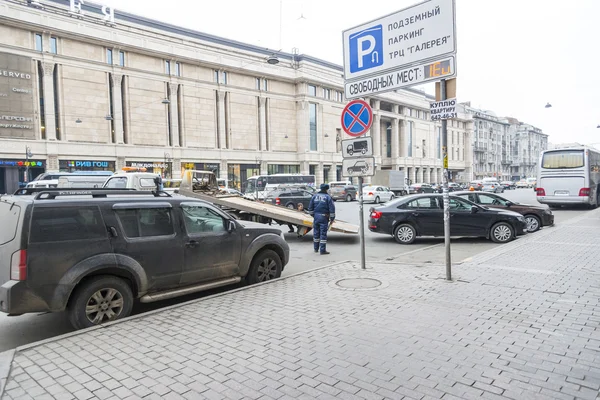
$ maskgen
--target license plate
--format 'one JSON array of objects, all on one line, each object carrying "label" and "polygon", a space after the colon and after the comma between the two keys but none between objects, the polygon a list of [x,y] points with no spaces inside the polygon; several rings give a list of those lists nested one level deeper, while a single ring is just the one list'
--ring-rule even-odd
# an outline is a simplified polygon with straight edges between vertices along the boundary
[{"label": "license plate", "polygon": [[569,195],[569,191],[555,191],[555,195],[569,196],[567,195]]}]

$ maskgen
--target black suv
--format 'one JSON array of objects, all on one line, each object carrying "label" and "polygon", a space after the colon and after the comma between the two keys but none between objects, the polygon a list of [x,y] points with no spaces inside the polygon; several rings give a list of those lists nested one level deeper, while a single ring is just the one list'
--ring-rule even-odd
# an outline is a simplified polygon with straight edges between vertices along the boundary
[{"label": "black suv", "polygon": [[289,259],[289,248],[280,230],[252,222],[238,221],[208,202],[179,196],[172,197],[165,193],[111,189],[54,191],[46,189],[20,189],[17,195],[0,197],[0,311],[15,315],[26,313],[66,310],[74,327],[79,329],[126,317],[131,313],[133,301],[152,302],[237,283],[243,279],[250,284],[278,278]]},{"label": "black suv", "polygon": [[290,188],[272,190],[266,195],[265,202],[271,204],[284,206],[291,209],[297,209],[298,204],[303,204],[303,209],[308,209],[309,204],[313,194],[310,192],[301,188],[290,187]]}]

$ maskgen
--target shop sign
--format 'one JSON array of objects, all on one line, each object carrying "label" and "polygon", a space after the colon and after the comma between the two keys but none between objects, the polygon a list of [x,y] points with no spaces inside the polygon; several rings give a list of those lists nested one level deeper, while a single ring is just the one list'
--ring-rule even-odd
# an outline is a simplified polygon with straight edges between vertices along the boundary
[{"label": "shop sign", "polygon": [[109,167],[111,162],[107,161],[95,161],[79,160],[75,160],[73,161],[67,161],[68,168],[69,167],[76,168],[80,167],[99,168],[107,168]]},{"label": "shop sign", "polygon": [[163,162],[143,162],[133,161],[129,161],[125,163],[127,166],[139,168],[156,169],[165,169],[167,168],[167,164]]},{"label": "shop sign", "polygon": [[4,166],[17,167],[27,167],[44,168],[45,166],[45,161],[25,160],[4,160],[0,159],[0,167]]}]

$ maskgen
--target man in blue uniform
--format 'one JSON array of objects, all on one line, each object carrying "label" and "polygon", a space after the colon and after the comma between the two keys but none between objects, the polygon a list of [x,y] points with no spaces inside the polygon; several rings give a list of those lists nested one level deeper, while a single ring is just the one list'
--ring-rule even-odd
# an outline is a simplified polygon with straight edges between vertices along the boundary
[{"label": "man in blue uniform", "polygon": [[329,184],[320,184],[320,191],[312,196],[308,208],[309,214],[313,216],[313,226],[314,252],[320,252],[321,255],[331,254],[326,249],[327,241],[327,237],[329,222],[333,222],[335,218],[335,208],[333,200],[327,192],[329,188]]}]

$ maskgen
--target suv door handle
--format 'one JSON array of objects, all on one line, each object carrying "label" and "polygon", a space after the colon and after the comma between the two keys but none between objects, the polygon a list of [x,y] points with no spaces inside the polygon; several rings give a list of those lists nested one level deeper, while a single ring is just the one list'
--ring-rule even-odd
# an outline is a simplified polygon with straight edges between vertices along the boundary
[{"label": "suv door handle", "polygon": [[118,238],[118,233],[115,227],[114,226],[110,226],[108,229],[111,235],[116,238],[117,236]]},{"label": "suv door handle", "polygon": [[421,214],[414,212],[413,212],[412,215],[416,217],[417,217]]},{"label": "suv door handle", "polygon": [[195,248],[198,244],[199,246],[199,242],[194,240],[190,240],[190,241],[186,243],[186,247],[191,248]]}]

